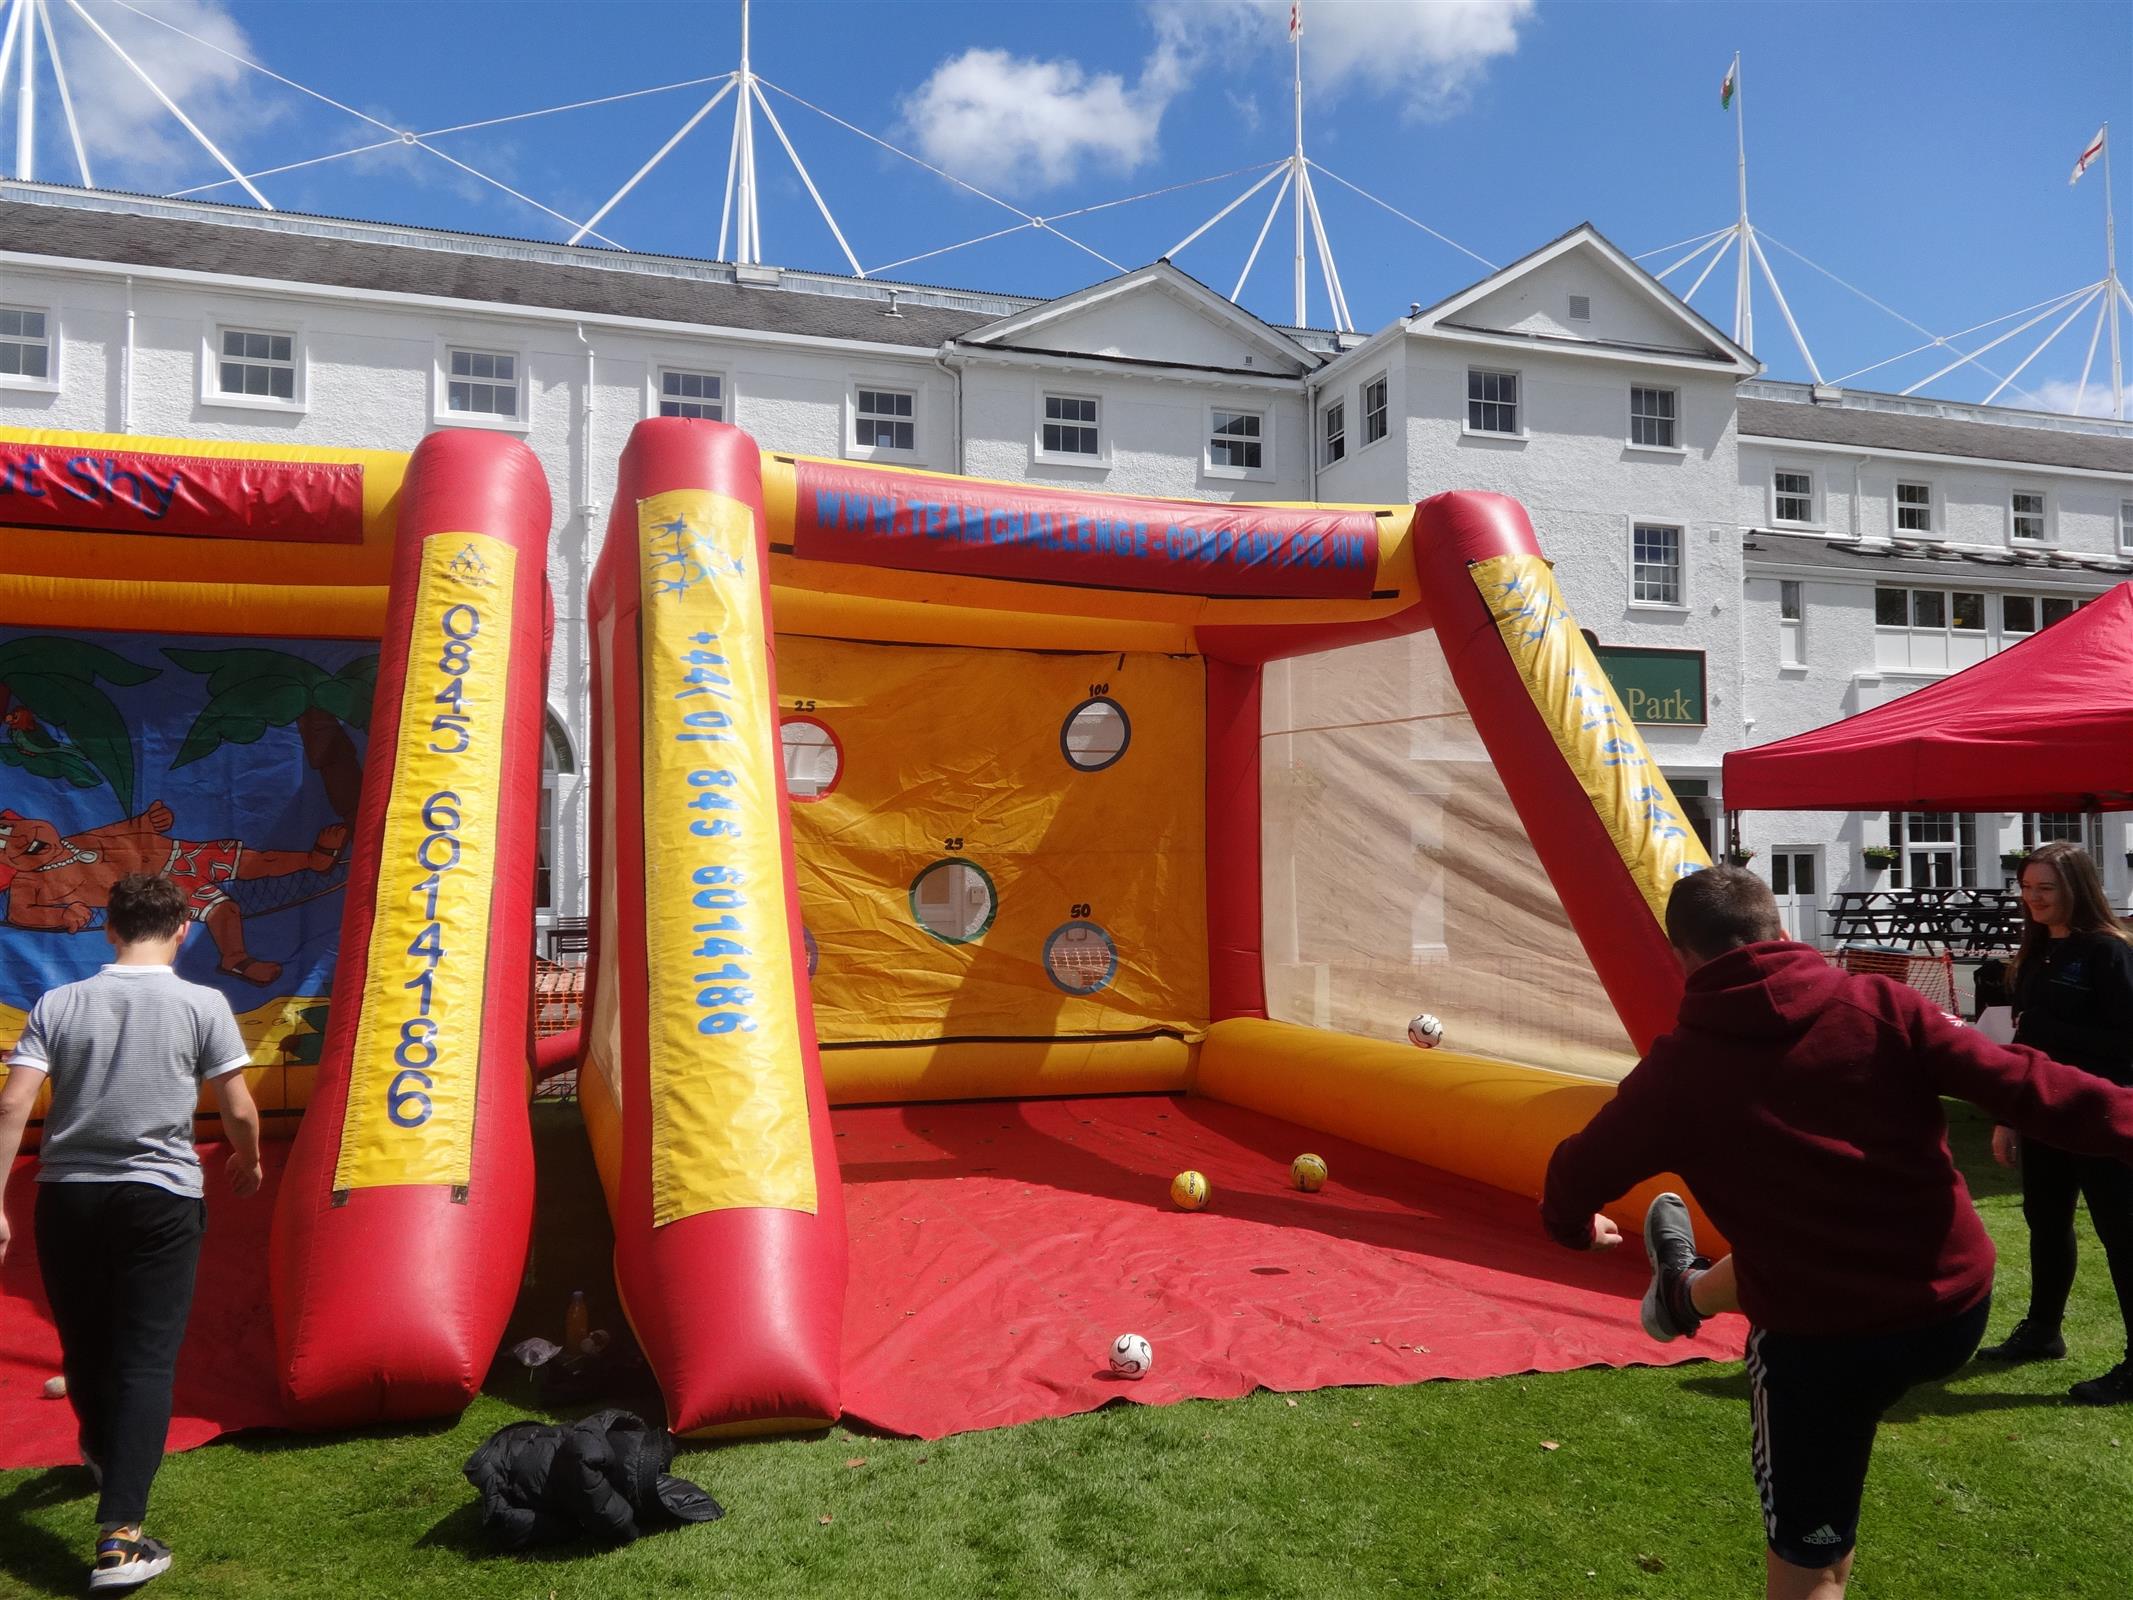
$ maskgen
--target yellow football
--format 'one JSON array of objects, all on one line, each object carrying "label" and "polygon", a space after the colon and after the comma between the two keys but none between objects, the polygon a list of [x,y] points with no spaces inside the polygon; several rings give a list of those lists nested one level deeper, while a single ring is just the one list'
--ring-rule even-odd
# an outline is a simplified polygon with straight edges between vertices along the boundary
[{"label": "yellow football", "polygon": [[1291,1181],[1296,1189],[1309,1193],[1319,1191],[1327,1180],[1328,1170],[1324,1159],[1313,1153],[1304,1153],[1295,1158],[1290,1167]]},{"label": "yellow football", "polygon": [[1199,1171],[1187,1170],[1175,1175],[1170,1187],[1170,1195],[1173,1203],[1182,1210],[1197,1211],[1207,1206],[1211,1191],[1208,1181]]}]

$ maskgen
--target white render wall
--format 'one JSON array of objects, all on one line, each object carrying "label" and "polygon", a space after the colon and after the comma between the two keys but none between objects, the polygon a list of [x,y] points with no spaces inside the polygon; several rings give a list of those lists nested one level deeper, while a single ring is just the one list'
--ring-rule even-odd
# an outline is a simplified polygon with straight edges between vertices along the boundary
[{"label": "white render wall", "polygon": [[[1525,504],[1574,615],[1606,644],[1695,649],[1706,653],[1708,727],[1699,729],[1644,726],[1640,730],[1654,755],[1670,771],[1715,773],[1724,751],[1742,744],[1740,714],[1741,599],[1734,385],[1729,375],[1532,349],[1523,351],[1418,337],[1407,342],[1404,380],[1408,499],[1452,489],[1483,489],[1509,494]],[[1683,528],[1683,605],[1663,608],[1631,599],[1631,529],[1639,521],[1670,523]],[[1465,433],[1469,367],[1518,371],[1525,440],[1499,439]],[[1671,453],[1629,446],[1628,391],[1634,382],[1678,390],[1680,450]]]},{"label": "white render wall", "polygon": [[[550,573],[560,625],[547,698],[583,766],[588,718],[583,594],[613,500],[614,469],[632,425],[655,411],[655,372],[663,363],[722,375],[728,416],[772,450],[848,456],[852,390],[871,382],[915,391],[919,449],[898,463],[1101,492],[1202,498],[1406,502],[1450,488],[1494,489],[1524,502],[1578,619],[1607,643],[1695,648],[1706,653],[1710,727],[1641,730],[1669,771],[1716,780],[1723,751],[1821,725],[1931,681],[1930,675],[1877,670],[1872,578],[1801,569],[1808,609],[1806,667],[1777,663],[1777,551],[1742,558],[1742,530],[1770,526],[1769,475],[1780,463],[1814,470],[1824,539],[1851,532],[1855,470],[1860,531],[1885,538],[1897,477],[1932,482],[1946,537],[2004,550],[2010,487],[2044,485],[2058,549],[2102,555],[2117,550],[2117,511],[2133,480],[1988,463],[1913,463],[1739,437],[1731,376],[1540,347],[1512,349],[1387,329],[1319,379],[1236,379],[966,349],[959,378],[931,349],[880,350],[718,329],[636,326],[498,308],[478,311],[301,286],[252,286],[136,273],[130,416],[120,391],[128,296],[122,271],[84,264],[63,270],[7,265],[0,302],[51,307],[59,355],[56,392],[0,387],[0,422],[21,426],[408,450],[437,424],[434,368],[446,340],[522,353],[528,406],[521,436],[540,460],[554,496]],[[1271,359],[1169,293],[1105,302],[1019,340],[1233,365]],[[202,364],[219,323],[298,332],[305,366],[301,409],[202,401]],[[1886,838],[1884,817],[1748,813],[1742,831],[1764,868],[1772,845],[1822,847],[1824,888],[1866,887],[1856,848]],[[1047,390],[1101,397],[1107,460],[1097,468],[1037,460],[1040,396]],[[1631,603],[1630,525],[1643,519],[1683,526],[1687,594],[1679,609]],[[1265,410],[1267,466],[1258,476],[1220,476],[1206,467],[1207,412],[1218,405]],[[1525,440],[1504,442],[1464,434],[1468,367],[1519,370]],[[1683,449],[1667,454],[1628,446],[1627,390],[1634,381],[1678,390]],[[1953,562],[1938,587],[2087,595],[2112,581],[2101,574],[2018,573]],[[564,780],[555,874],[564,911],[583,909],[584,793]],[[1528,300],[1539,331],[1574,285],[1567,280],[1473,308],[1499,320]],[[1337,399],[1347,406],[1348,458],[1314,468],[1322,406]],[[2020,817],[1980,819],[1980,881],[1997,881],[1997,851],[2020,843]],[[1363,445],[1362,385],[1381,372],[1389,379],[1390,435]],[[2121,904],[2128,890],[2125,821],[2106,820],[2105,880]],[[1594,334],[1637,334],[1642,324],[1614,328],[1605,290],[1593,292]]]},{"label": "white render wall", "polygon": [[1927,483],[1933,495],[1934,537],[1956,545],[2005,550],[2011,543],[2010,495],[2016,491],[2046,494],[2049,546],[2070,552],[2105,555],[2119,552],[2119,504],[2133,495],[2133,478],[2079,473],[2017,463],[1955,461],[1835,450],[1814,444],[1746,437],[1739,443],[1740,495],[1735,515],[1745,527],[1773,527],[1773,474],[1780,468],[1813,472],[1820,531],[1833,538],[1887,539],[1896,535],[1894,501],[1896,483]]},{"label": "white render wall", "polygon": [[[1042,364],[970,351],[963,369],[963,471],[974,477],[1030,482],[1071,490],[1226,501],[1306,499],[1310,493],[1301,384],[1233,385],[1212,376],[1186,381],[1088,365]],[[1042,397],[1047,393],[1099,399],[1100,462],[1041,459],[1038,447]],[[1264,412],[1263,468],[1259,473],[1215,472],[1206,464],[1211,411],[1219,407]]]},{"label": "white render wall", "polygon": [[[558,624],[546,702],[568,734],[579,774],[584,770],[589,724],[589,662],[583,603],[612,502],[617,463],[633,424],[656,411],[653,377],[660,364],[720,372],[727,382],[728,416],[772,449],[832,456],[845,454],[850,392],[859,382],[876,382],[916,391],[919,451],[898,462],[954,471],[954,384],[930,351],[852,353],[684,328],[641,330],[583,324],[594,357],[590,430],[586,426],[587,347],[570,319],[456,311],[347,298],[293,286],[288,292],[135,278],[130,420],[119,392],[127,313],[124,276],[72,269],[59,273],[10,265],[0,286],[0,301],[52,307],[57,325],[58,390],[0,389],[0,421],[12,426],[410,451],[433,426],[470,424],[433,407],[434,369],[444,342],[518,352],[524,360],[525,426],[498,429],[523,440],[539,459],[552,496],[549,572]],[[203,402],[201,373],[218,323],[294,332],[300,335],[301,407]],[[564,915],[581,910],[588,869],[586,792],[575,778],[559,784],[559,838],[553,868]]]}]

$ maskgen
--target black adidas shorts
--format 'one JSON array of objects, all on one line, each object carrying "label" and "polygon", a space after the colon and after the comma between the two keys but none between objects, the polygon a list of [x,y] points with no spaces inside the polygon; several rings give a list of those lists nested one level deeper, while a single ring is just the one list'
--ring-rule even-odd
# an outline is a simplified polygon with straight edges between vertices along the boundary
[{"label": "black adidas shorts", "polygon": [[1753,1424],[1753,1464],[1771,1550],[1781,1559],[1799,1567],[1827,1568],[1855,1546],[1862,1494],[1879,1420],[1912,1386],[1950,1376],[1971,1358],[1983,1337],[1990,1309],[1990,1296],[1951,1319],[1903,1332],[1869,1336],[1807,1337],[1754,1329],[1747,1345]]}]

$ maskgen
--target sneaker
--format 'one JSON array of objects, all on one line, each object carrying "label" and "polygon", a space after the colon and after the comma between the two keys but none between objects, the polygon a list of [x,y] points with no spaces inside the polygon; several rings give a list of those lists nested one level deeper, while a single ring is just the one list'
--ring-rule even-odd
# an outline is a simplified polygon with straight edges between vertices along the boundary
[{"label": "sneaker", "polygon": [[2099,1377],[2072,1385],[2069,1391],[2070,1398],[2080,1404],[2101,1406],[2133,1403],[2133,1357],[2129,1357]]},{"label": "sneaker", "polygon": [[166,1545],[142,1534],[138,1528],[116,1530],[100,1539],[89,1581],[91,1591],[130,1589],[144,1584],[168,1570],[172,1563],[172,1553]]},{"label": "sneaker", "polygon": [[1694,1337],[1702,1324],[1685,1291],[1685,1275],[1695,1267],[1709,1265],[1696,1254],[1692,1223],[1685,1203],[1679,1195],[1668,1191],[1656,1197],[1647,1212],[1644,1228],[1645,1246],[1654,1276],[1641,1304],[1641,1319],[1645,1332],[1657,1342],[1670,1342],[1677,1337]]},{"label": "sneaker", "polygon": [[1999,1344],[1984,1347],[1978,1351],[1978,1356],[1985,1360],[2008,1363],[2063,1359],[2067,1353],[2065,1342],[2056,1328],[2049,1329],[2032,1318],[2023,1317]]}]

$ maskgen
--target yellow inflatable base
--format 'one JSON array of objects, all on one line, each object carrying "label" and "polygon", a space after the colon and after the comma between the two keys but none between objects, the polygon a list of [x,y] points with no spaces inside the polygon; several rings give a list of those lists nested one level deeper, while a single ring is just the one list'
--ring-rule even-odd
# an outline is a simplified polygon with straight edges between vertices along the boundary
[{"label": "yellow inflatable base", "polygon": [[1189,1088],[1196,1046],[1181,1037],[1166,1036],[1126,1039],[937,1042],[890,1046],[876,1045],[825,1048],[820,1052],[825,1089],[833,1106],[966,1099],[1007,1099],[1137,1093],[1179,1093]]},{"label": "yellow inflatable base", "polygon": [[[1582,1129],[1615,1092],[1611,1084],[1440,1048],[1433,1050],[1268,1021],[1232,1020],[1215,1024],[1200,1047],[1194,1091],[1538,1201],[1550,1155],[1561,1141]],[[1667,1188],[1687,1193],[1678,1177],[1664,1175],[1609,1203],[1626,1235],[1634,1235],[1652,1198]],[[1724,1240],[1697,1209],[1698,1246],[1713,1256],[1724,1252]]]}]

